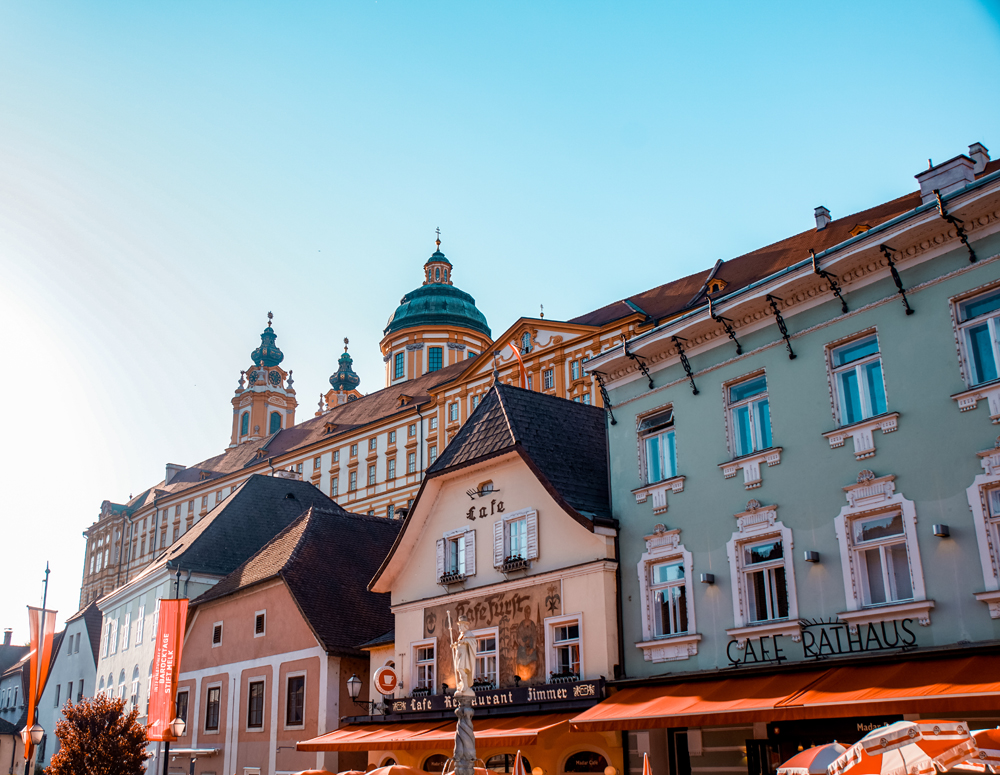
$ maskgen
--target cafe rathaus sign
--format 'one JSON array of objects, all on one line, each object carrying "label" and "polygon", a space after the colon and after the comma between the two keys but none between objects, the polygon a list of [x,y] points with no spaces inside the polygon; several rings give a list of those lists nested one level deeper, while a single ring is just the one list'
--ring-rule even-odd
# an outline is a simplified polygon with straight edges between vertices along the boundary
[{"label": "cafe rathaus sign", "polygon": [[[476,690],[476,695],[472,703],[473,707],[481,708],[488,707],[494,708],[505,707],[515,708],[519,706],[580,701],[593,701],[602,699],[604,695],[604,680],[593,680],[526,686],[521,686],[496,690]],[[434,711],[445,711],[458,707],[451,694],[393,699],[387,699],[388,713],[399,714]]]},{"label": "cafe rathaus sign", "polygon": [[816,621],[802,620],[800,637],[787,638],[779,634],[746,638],[744,641],[730,640],[727,646],[727,656],[732,666],[759,664],[780,664],[794,657],[803,660],[820,660],[824,658],[896,650],[908,650],[916,647],[915,621],[910,618],[894,621],[871,622],[853,627],[842,621]]}]

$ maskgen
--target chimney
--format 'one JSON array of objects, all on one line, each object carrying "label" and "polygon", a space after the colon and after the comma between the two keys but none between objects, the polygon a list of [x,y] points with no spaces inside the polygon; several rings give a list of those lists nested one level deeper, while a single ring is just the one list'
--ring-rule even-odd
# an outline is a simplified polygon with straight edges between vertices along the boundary
[{"label": "chimney", "polygon": [[170,484],[173,479],[181,472],[185,470],[185,466],[177,464],[170,464],[166,464],[165,485]]},{"label": "chimney", "polygon": [[935,200],[934,190],[939,190],[943,196],[958,190],[974,181],[974,161],[965,155],[960,155],[941,164],[933,166],[915,176],[920,185],[921,198],[924,204]]},{"label": "chimney", "polygon": [[977,175],[981,174],[985,169],[987,164],[990,160],[989,151],[982,144],[977,142],[969,146],[969,151],[968,155],[974,163],[973,173]]},{"label": "chimney", "polygon": [[4,630],[4,638],[3,645],[8,647],[11,643],[12,635],[12,629],[8,628]]},{"label": "chimney", "polygon": [[817,231],[825,229],[832,219],[829,210],[824,206],[819,206],[814,209],[814,213],[816,222],[816,229]]}]

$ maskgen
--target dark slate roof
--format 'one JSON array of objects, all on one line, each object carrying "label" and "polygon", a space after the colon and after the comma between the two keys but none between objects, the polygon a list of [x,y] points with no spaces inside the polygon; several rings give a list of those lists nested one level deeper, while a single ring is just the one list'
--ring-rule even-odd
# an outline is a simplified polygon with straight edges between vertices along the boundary
[{"label": "dark slate roof", "polygon": [[0,718],[0,735],[10,735],[20,737],[20,730],[12,723]]},{"label": "dark slate roof", "polygon": [[98,658],[102,625],[102,615],[95,600],[83,609],[67,619],[67,625],[71,622],[83,617],[94,660],[96,666]]},{"label": "dark slate roof", "polygon": [[392,644],[395,642],[395,634],[394,630],[390,630],[382,635],[360,645],[358,648],[363,650],[365,649]]},{"label": "dark slate roof", "polygon": [[493,385],[465,424],[426,473],[430,477],[511,451],[518,451],[557,500],[588,520],[611,518],[606,451],[605,411],[601,408],[499,383]]},{"label": "dark slate roof", "polygon": [[146,568],[137,579],[155,572],[164,566],[222,576],[230,574],[312,506],[320,506],[345,513],[338,505],[310,483],[278,477],[252,475]]},{"label": "dark slate roof", "polygon": [[[920,192],[916,191],[868,209],[833,220],[822,230],[811,229],[721,263],[714,275],[726,283],[725,294],[736,291],[779,271],[809,258],[810,248],[820,253],[851,238],[851,231],[859,226],[874,227],[913,210],[922,204]],[[687,310],[708,303],[702,290],[712,270],[706,269],[610,304],[570,320],[574,323],[599,326],[636,314],[638,308],[652,321],[661,322]],[[1000,170],[1000,159],[989,163],[979,178]]]},{"label": "dark slate roof", "polygon": [[320,642],[328,652],[355,655],[363,654],[358,645],[391,628],[394,622],[390,607],[390,595],[370,593],[366,586],[389,551],[399,531],[401,522],[349,513],[343,510],[313,507],[303,514],[243,564],[194,601],[193,607],[219,599],[270,579],[281,578]]},{"label": "dark slate roof", "polygon": [[26,645],[0,645],[0,675],[6,672],[8,668],[14,665],[24,658],[30,650],[30,646]]}]

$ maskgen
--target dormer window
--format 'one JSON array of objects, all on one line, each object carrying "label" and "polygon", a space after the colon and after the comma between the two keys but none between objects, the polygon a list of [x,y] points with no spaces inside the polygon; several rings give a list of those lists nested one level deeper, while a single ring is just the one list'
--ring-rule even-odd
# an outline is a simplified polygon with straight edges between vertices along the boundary
[{"label": "dormer window", "polygon": [[714,278],[707,283],[707,293],[712,294],[720,292],[726,287],[727,283],[723,280],[719,278]]}]

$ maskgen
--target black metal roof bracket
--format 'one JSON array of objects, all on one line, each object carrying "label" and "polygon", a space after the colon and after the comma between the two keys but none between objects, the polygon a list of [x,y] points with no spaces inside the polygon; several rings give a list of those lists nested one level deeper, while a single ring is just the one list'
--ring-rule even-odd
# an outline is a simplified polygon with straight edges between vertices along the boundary
[{"label": "black metal roof bracket", "polygon": [[593,371],[592,373],[597,380],[605,409],[610,417],[610,425],[616,425],[617,423],[612,411],[612,404],[604,382],[605,375],[601,372],[597,371]]},{"label": "black metal roof bracket", "polygon": [[728,336],[736,345],[736,351],[737,355],[742,355],[742,347],[739,342],[731,325],[731,320],[722,316],[715,315],[712,297],[708,295],[709,313],[713,320],[723,325],[724,329]]},{"label": "black metal roof bracket", "polygon": [[685,342],[688,340],[675,335],[671,338],[677,348],[680,360],[686,374],[690,382],[693,395],[698,395],[699,393],[694,381],[691,366],[688,359],[681,342]]},{"label": "black metal roof bracket", "polygon": [[766,297],[776,318],[776,322],[778,326],[785,343],[789,359],[793,360],[797,357],[793,350],[790,341],[790,337],[785,322],[777,305],[779,301],[783,302],[782,298],[768,294]]},{"label": "black metal roof bracket", "polygon": [[842,313],[846,314],[849,310],[845,300],[844,299],[836,277],[832,274],[820,268],[818,258],[814,250],[810,248],[809,252],[812,258],[813,270],[815,274],[829,281],[830,289],[841,302]]},{"label": "black metal roof bracket", "polygon": [[885,244],[880,244],[879,247],[888,262],[892,277],[902,301],[906,311],[906,315],[911,315],[915,312],[909,305],[904,288],[892,257],[893,249]]},{"label": "black metal roof bracket", "polygon": [[955,228],[958,237],[968,251],[970,256],[970,263],[976,263],[977,257],[969,242],[964,226],[964,221],[948,213],[943,202],[939,189],[934,189],[934,193],[937,201],[937,207],[939,215],[946,221]]},{"label": "black metal roof bracket", "polygon": [[642,373],[648,380],[648,386],[651,391],[654,387],[654,384],[643,357],[633,353],[628,350],[627,341],[623,336],[622,345],[624,355],[636,363],[636,364]]}]

